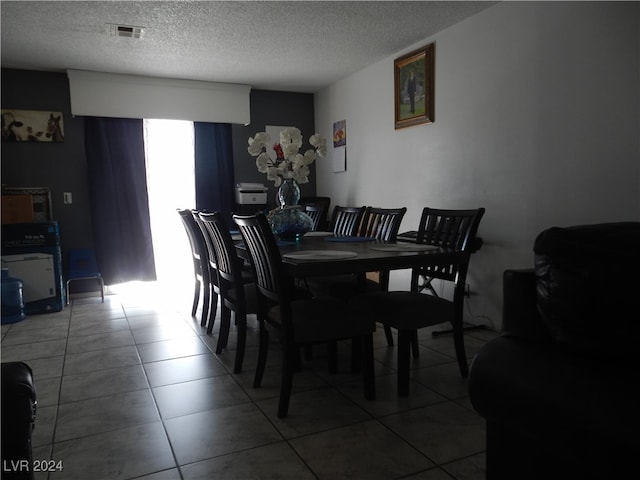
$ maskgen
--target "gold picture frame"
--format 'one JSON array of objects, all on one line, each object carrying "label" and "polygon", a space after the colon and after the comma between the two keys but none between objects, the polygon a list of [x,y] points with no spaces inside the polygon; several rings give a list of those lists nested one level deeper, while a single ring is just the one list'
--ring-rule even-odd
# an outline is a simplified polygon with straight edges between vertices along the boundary
[{"label": "gold picture frame", "polygon": [[431,43],[394,60],[395,129],[434,122],[434,67],[435,45]]}]

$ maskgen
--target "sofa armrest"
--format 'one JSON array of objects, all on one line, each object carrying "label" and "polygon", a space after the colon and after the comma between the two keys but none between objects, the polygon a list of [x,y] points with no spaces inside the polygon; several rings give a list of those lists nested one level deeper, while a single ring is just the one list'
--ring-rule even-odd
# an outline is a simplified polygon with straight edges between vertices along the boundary
[{"label": "sofa armrest", "polygon": [[502,333],[508,336],[525,338],[551,340],[550,335],[537,310],[536,287],[536,278],[534,269],[523,269],[521,270],[506,270],[503,275],[503,312]]}]

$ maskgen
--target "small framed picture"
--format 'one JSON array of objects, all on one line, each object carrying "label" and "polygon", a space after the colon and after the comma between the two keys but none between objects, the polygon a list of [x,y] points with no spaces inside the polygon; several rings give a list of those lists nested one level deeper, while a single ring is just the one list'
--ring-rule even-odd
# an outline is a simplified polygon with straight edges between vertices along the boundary
[{"label": "small framed picture", "polygon": [[64,142],[64,135],[63,117],[62,112],[19,110],[1,109],[2,121],[2,141],[7,142]]},{"label": "small framed picture", "polygon": [[434,45],[433,43],[405,55],[394,60],[395,128],[398,129],[410,126],[434,122]]}]

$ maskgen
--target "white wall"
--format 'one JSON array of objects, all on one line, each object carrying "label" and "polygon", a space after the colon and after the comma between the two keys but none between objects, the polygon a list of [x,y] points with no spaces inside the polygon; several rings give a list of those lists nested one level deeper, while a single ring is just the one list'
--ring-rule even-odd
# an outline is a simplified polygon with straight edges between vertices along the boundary
[{"label": "white wall", "polygon": [[[330,138],[333,121],[347,119],[347,172],[333,174],[330,155],[316,164],[317,194],[331,196],[333,205],[408,206],[408,211],[400,231],[416,229],[423,206],[446,208],[487,208],[479,233],[486,243],[472,258],[469,281],[475,294],[468,303],[473,316],[486,316],[497,329],[501,325],[502,273],[506,268],[531,268],[535,236],[547,227],[640,219],[640,8],[638,3],[554,2],[503,2],[360,71],[315,94],[316,130]],[[435,123],[394,130],[393,58],[435,41]],[[408,275],[404,271],[393,276],[394,287],[406,287]]]}]

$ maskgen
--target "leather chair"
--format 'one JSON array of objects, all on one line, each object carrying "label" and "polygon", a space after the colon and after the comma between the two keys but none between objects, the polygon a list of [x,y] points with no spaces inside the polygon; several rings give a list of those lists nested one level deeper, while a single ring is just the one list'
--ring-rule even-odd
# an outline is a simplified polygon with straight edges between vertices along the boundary
[{"label": "leather chair", "polygon": [[486,344],[474,358],[469,378],[469,395],[473,406],[487,421],[487,479],[582,479],[626,478],[636,469],[639,452],[640,410],[638,406],[640,383],[638,379],[640,332],[637,297],[640,290],[640,223],[625,222],[549,229],[539,234],[534,246],[534,268],[504,271],[503,280],[503,319],[501,336]]},{"label": "leather chair", "polygon": [[265,216],[261,214],[256,216],[233,216],[238,225],[248,252],[256,280],[258,296],[260,332],[259,354],[254,387],[260,387],[266,362],[269,343],[269,328],[276,333],[283,346],[283,364],[278,413],[279,418],[285,417],[288,413],[294,370],[300,359],[300,348],[317,343],[331,344],[337,340],[358,338],[361,342],[363,382],[367,399],[375,399],[375,386],[373,352],[373,334],[375,327],[374,321],[336,299],[318,298],[295,299],[294,279],[285,274],[282,265],[282,258],[275,238]]},{"label": "leather chair", "polygon": [[1,364],[1,424],[2,478],[8,480],[33,480],[34,476],[32,452],[32,432],[35,426],[36,412],[37,403],[32,371],[29,365],[23,362],[9,362]]}]

